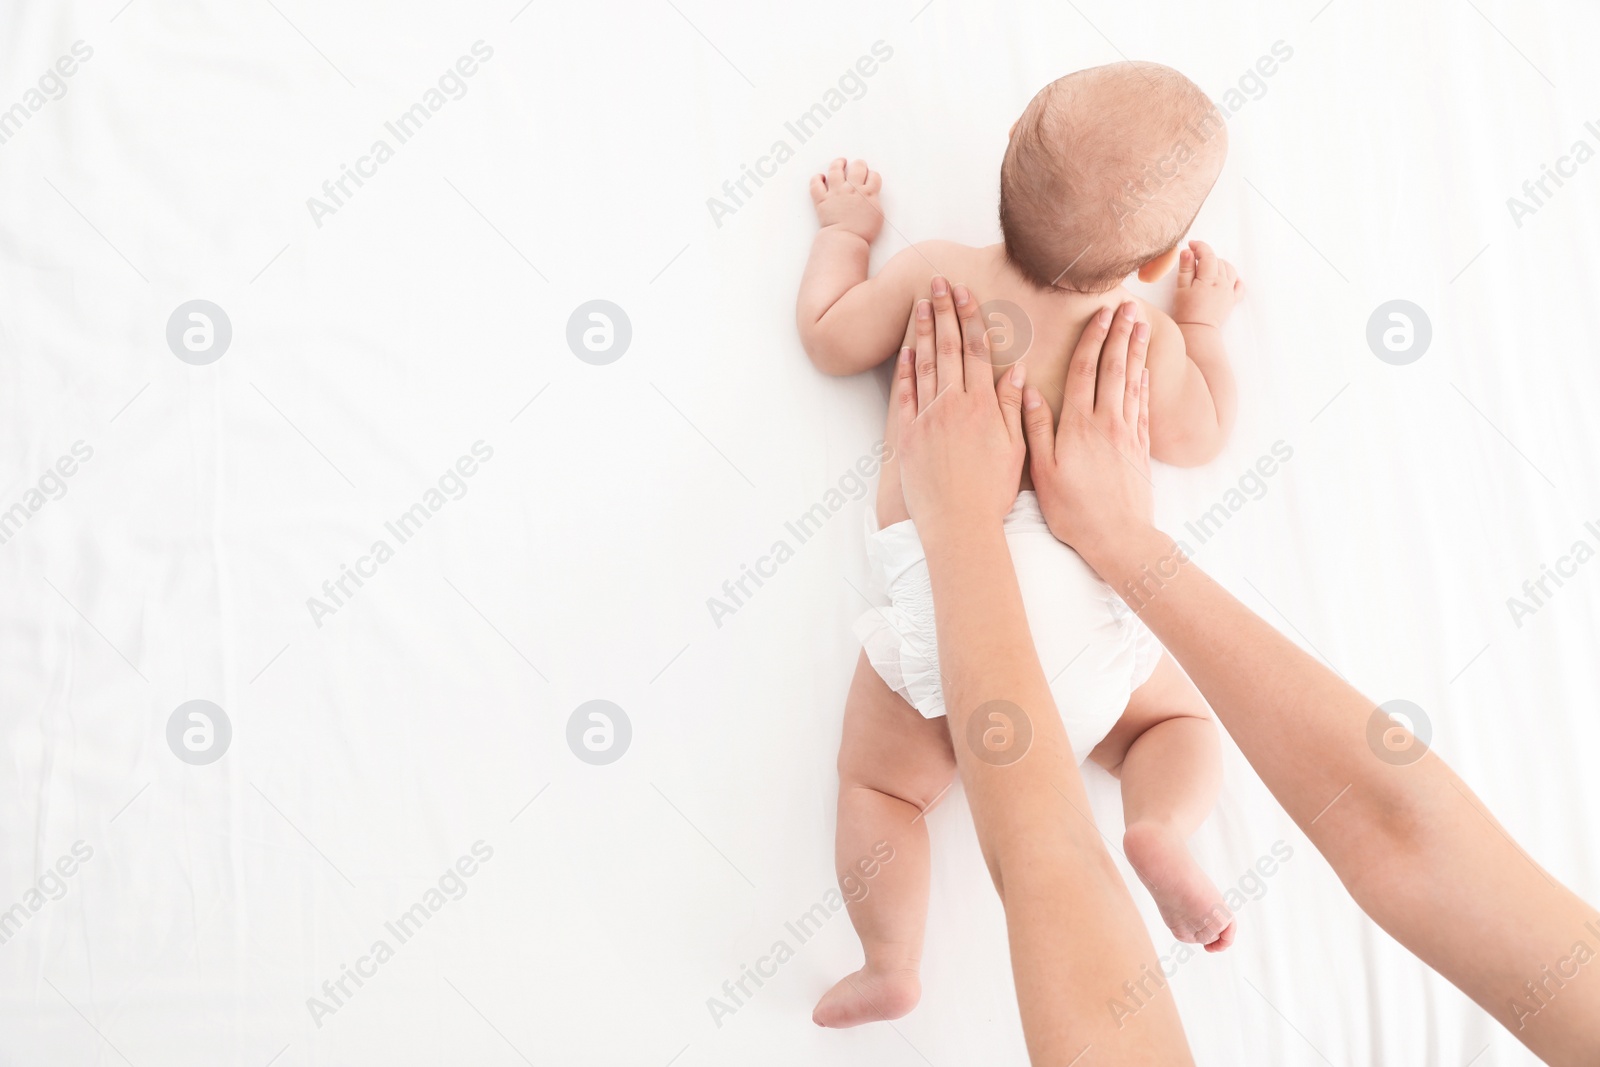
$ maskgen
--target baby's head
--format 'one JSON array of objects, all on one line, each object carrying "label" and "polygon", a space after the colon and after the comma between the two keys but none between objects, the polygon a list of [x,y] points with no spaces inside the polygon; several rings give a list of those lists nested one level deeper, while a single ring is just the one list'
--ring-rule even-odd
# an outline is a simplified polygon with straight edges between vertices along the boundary
[{"label": "baby's head", "polygon": [[1052,82],[1035,96],[1013,128],[1001,172],[1000,216],[1007,257],[1029,281],[1041,287],[1103,293],[1138,271],[1145,281],[1161,277],[1176,261],[1178,246],[1218,175],[1226,154],[1226,129],[1222,114],[1193,81],[1171,68],[1154,63],[1125,62],[1079,71]]}]

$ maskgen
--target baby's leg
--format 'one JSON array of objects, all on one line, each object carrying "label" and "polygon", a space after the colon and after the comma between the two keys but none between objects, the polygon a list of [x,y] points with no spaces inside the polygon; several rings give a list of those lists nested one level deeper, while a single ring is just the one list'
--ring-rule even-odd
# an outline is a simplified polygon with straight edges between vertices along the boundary
[{"label": "baby's leg", "polygon": [[1220,748],[1216,725],[1203,698],[1170,655],[1164,654],[1151,678],[1134,692],[1124,716],[1090,757],[1120,779],[1126,824],[1125,855],[1155,899],[1165,922],[1179,940],[1204,945],[1209,952],[1221,951],[1231,944],[1236,933],[1231,914],[1214,884],[1188,852],[1187,840],[1213,808],[1221,783]]},{"label": "baby's leg", "polygon": [[812,1017],[819,1026],[842,1027],[904,1016],[920,999],[919,971],[928,900],[929,844],[924,816],[950,786],[955,772],[955,757],[944,719],[926,720],[883,682],[862,654],[847,700],[839,761],[840,785],[836,839],[836,867],[851,919],[864,948],[865,966],[834,985],[819,1001]]}]

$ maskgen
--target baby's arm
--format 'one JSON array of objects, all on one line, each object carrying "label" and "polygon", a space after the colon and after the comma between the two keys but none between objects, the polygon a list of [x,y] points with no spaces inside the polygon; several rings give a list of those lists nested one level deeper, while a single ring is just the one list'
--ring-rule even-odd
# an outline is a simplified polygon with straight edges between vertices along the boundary
[{"label": "baby's arm", "polygon": [[1181,254],[1172,318],[1144,303],[1144,311],[1152,323],[1148,362],[1150,373],[1150,436],[1152,457],[1166,463],[1185,467],[1202,465],[1217,455],[1231,432],[1236,413],[1236,388],[1220,329],[1243,292],[1243,283],[1230,263],[1219,258],[1205,242],[1194,241]]},{"label": "baby's arm", "polygon": [[800,286],[796,311],[798,328],[805,351],[818,369],[829,375],[852,375],[879,365],[899,350],[906,333],[906,319],[915,296],[925,292],[934,269],[929,265],[928,244],[907,248],[890,259],[876,277],[868,278],[869,249],[884,223],[877,201],[882,177],[859,160],[851,163],[839,158],[830,165],[828,174],[812,177],[811,192],[821,227],[815,239]]}]

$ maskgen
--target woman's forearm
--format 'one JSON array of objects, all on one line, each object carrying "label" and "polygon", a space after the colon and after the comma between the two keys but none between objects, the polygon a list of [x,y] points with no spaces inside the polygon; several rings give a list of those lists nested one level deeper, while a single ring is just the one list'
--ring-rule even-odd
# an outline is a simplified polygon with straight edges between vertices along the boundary
[{"label": "woman's forearm", "polygon": [[[1005,908],[1019,1008],[1033,1064],[1183,1064],[1192,1062],[1176,1010],[1142,921],[1095,828],[1072,751],[1038,659],[1003,529],[1003,519],[1013,504],[1026,450],[1021,417],[1025,365],[1018,364],[995,383],[986,327],[973,293],[938,276],[913,316],[914,349],[902,350],[895,381],[902,487],[928,559],[948,725],[980,843]],[[1126,1007],[1131,989],[1138,1011]]]},{"label": "woman's forearm", "polygon": [[[1173,1000],[1162,979],[1153,945],[1094,824],[1072,750],[1035,651],[1007,544],[999,527],[931,534],[926,540],[949,725],[979,840],[1006,912],[1019,1003],[1033,1063],[1064,1065],[1092,1045],[1097,1063],[1191,1063]],[[1152,996],[1134,1017],[1128,1017],[1126,982]]]},{"label": "woman's forearm", "polygon": [[1447,765],[1379,713],[1375,704],[1268,625],[1182,556],[1170,538],[1149,528],[1091,547],[1085,557],[1140,616],[1187,671],[1273,794],[1337,871],[1358,904],[1380,925],[1489,1011],[1538,1054],[1553,1063],[1591,1063],[1600,1047],[1600,974],[1573,973],[1575,945],[1587,945],[1585,956],[1600,953],[1600,914],[1554,880],[1521,850]]},{"label": "woman's forearm", "polygon": [[1127,316],[1102,316],[1087,325],[1069,364],[1059,426],[1035,389],[1023,400],[1033,481],[1052,533],[1077,551],[1132,607],[1187,671],[1269,789],[1334,867],[1358,904],[1404,945],[1467,993],[1540,1056],[1554,1064],[1594,1064],[1600,1051],[1600,976],[1580,969],[1599,955],[1600,917],[1523,853],[1443,761],[1420,746],[1408,731],[1230,596],[1153,527],[1148,473],[1150,400],[1143,360],[1137,327],[1130,345]]}]

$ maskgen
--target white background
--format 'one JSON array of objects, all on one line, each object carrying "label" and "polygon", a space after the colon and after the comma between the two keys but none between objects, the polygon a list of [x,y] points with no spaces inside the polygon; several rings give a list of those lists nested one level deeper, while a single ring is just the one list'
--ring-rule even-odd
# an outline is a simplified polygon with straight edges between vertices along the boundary
[{"label": "white background", "polygon": [[[0,11],[0,107],[9,107],[78,39],[95,54],[0,150],[0,508],[10,507],[79,439],[95,454],[0,552],[0,909],[11,907],[79,839],[94,855],[0,952],[0,1064],[137,1064],[1023,1064],[1000,917],[959,794],[932,816],[935,868],[923,1006],[901,1022],[833,1033],[812,1027],[810,1006],[860,955],[842,913],[720,1028],[706,1003],[832,886],[833,762],[865,567],[855,500],[720,629],[705,604],[867,452],[882,430],[879,382],[822,378],[799,349],[791,307],[814,224],[805,180],[835,155],[861,156],[886,175],[879,262],[910,239],[996,240],[997,171],[1009,123],[1047,80],[1125,55],[1174,64],[1218,99],[1281,40],[1294,52],[1230,120],[1231,158],[1194,231],[1239,265],[1251,292],[1227,331],[1241,382],[1241,422],[1225,455],[1201,471],[1158,473],[1159,517],[1174,531],[1206,509],[1279,439],[1294,457],[1198,556],[1232,591],[1378,701],[1407,698],[1426,710],[1437,749],[1555,877],[1599,900],[1595,564],[1518,629],[1505,602],[1597,520],[1596,161],[1517,227],[1505,201],[1580,138],[1600,147],[1595,9],[1492,1],[1200,4],[724,3],[361,3],[13,2]],[[1237,946],[1180,968],[1174,990],[1202,1064],[1529,1064],[1519,1045],[1368,922],[1230,747],[1225,795],[1195,846],[1219,885],[1233,885],[1281,839],[1294,853],[1241,915]],[[480,839],[494,851],[467,887],[320,1028],[305,1004]],[[305,603],[481,439],[494,458],[336,614],[314,625]],[[335,214],[314,223],[305,203],[481,39],[494,57]],[[881,39],[894,56],[720,228],[705,205]],[[601,697],[627,710],[632,747],[606,768],[580,763],[564,741],[572,709]],[[214,365],[180,363],[164,341],[172,309],[200,297],[226,309],[234,341]],[[1380,363],[1364,341],[1373,308],[1400,297],[1426,309],[1433,344],[1412,366]],[[201,697],[227,709],[232,747],[209,767],[181,763],[165,743],[172,709]],[[626,309],[632,345],[609,367],[579,362],[564,341],[573,308],[598,297]],[[1103,829],[1119,839],[1115,792],[1094,778]]]}]

